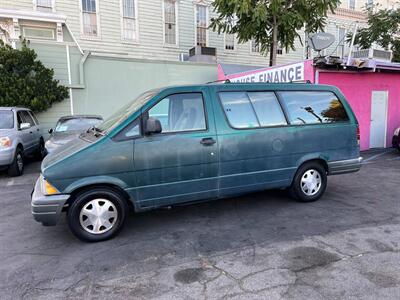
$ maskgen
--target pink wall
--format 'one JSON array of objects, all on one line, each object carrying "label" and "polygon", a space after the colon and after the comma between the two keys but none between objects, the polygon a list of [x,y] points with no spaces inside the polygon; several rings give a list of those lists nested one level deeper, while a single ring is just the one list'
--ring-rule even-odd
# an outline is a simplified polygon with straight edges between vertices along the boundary
[{"label": "pink wall", "polygon": [[400,126],[400,73],[360,73],[330,72],[326,72],[319,70],[318,83],[334,85],[340,89],[346,97],[358,119],[360,125],[361,141],[361,150],[369,149],[370,131],[371,105],[371,99],[372,91],[388,91],[388,116],[387,139],[387,147],[391,147],[391,140],[395,129]]}]

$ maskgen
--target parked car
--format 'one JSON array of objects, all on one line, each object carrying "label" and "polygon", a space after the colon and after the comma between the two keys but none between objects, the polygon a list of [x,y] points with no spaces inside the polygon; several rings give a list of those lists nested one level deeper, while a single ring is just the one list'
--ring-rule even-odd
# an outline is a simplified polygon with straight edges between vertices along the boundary
[{"label": "parked car", "polygon": [[400,127],[396,129],[393,136],[392,140],[392,144],[394,148],[397,148],[400,152]]},{"label": "parked car", "polygon": [[48,153],[52,153],[56,149],[72,140],[76,138],[84,131],[88,129],[101,123],[104,119],[100,116],[88,115],[75,115],[73,116],[64,116],[59,119],[54,129],[53,128],[49,129],[50,136],[49,140],[45,144],[45,148]]},{"label": "parked car", "polygon": [[[327,175],[355,172],[360,169],[362,159],[359,155],[359,127],[355,116],[342,93],[334,86],[291,83],[287,84],[249,84],[228,83],[217,84],[171,87],[146,92],[97,127],[83,134],[77,139],[44,159],[40,177],[36,183],[32,197],[32,216],[44,225],[56,225],[62,211],[68,210],[67,218],[70,229],[79,238],[86,241],[101,241],[115,236],[121,229],[130,207],[139,212],[160,207],[227,197],[244,193],[274,188],[289,188],[291,195],[301,202],[315,201],[323,195],[327,186]],[[163,118],[162,124],[157,117]]]},{"label": "parked car", "polygon": [[3,169],[7,169],[10,176],[17,176],[22,175],[24,168],[24,158],[30,154],[34,154],[41,159],[45,154],[44,141],[40,125],[32,111],[24,108],[10,107],[0,107],[0,167]]}]

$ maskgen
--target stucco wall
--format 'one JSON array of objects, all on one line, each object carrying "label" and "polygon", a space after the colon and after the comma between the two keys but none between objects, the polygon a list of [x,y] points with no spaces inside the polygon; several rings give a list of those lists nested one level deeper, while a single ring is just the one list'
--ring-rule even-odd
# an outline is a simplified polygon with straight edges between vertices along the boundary
[{"label": "stucco wall", "polygon": [[345,73],[319,72],[319,83],[335,85],[341,90],[346,97],[358,119],[360,126],[360,131],[361,137],[360,142],[361,150],[369,149],[370,139],[371,107],[371,103],[372,91],[388,91],[388,118],[386,144],[389,148],[391,145],[391,140],[395,129],[400,126],[400,74],[390,73]]},{"label": "stucco wall", "polygon": [[217,79],[217,66],[213,65],[193,63],[185,63],[161,61],[149,61],[129,59],[123,59],[100,57],[89,57],[85,65],[85,89],[73,89],[74,107],[75,114],[90,113],[99,114],[106,118],[123,105],[134,99],[140,94],[147,90],[170,85],[203,83]]},{"label": "stucco wall", "polygon": [[[76,47],[69,45],[73,107],[74,114],[98,114],[106,118],[126,103],[133,100],[141,93],[150,89],[171,85],[203,83],[217,79],[217,65],[196,63],[149,60],[104,56],[89,55],[84,65],[84,86],[79,87],[80,83],[80,74],[79,63],[82,56]],[[61,84],[69,86],[66,43],[51,44],[31,42],[29,46],[34,49],[43,63],[54,70],[55,78],[59,80]],[[46,129],[52,127],[60,116],[71,114],[71,103],[69,98],[60,103],[56,103],[48,111],[38,114],[39,120]]]}]

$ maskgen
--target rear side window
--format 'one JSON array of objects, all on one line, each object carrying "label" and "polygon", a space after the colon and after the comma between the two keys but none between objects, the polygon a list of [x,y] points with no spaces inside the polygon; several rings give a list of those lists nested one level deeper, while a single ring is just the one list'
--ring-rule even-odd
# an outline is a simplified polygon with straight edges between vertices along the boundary
[{"label": "rear side window", "polygon": [[286,92],[278,92],[283,101],[291,124],[316,124],[325,123],[344,122],[349,120],[347,113],[342,104],[333,92],[316,91],[290,91]]},{"label": "rear side window", "polygon": [[39,123],[35,115],[32,111],[29,111],[29,113],[33,119],[37,126],[38,124],[39,126]]},{"label": "rear side window", "polygon": [[247,93],[252,105],[253,105],[256,115],[261,126],[273,126],[286,125],[287,123],[285,117],[283,113],[280,105],[276,98],[275,94],[272,92],[251,92]]},{"label": "rear side window", "polygon": [[219,95],[225,114],[231,126],[238,129],[263,127],[285,125],[287,124],[286,120],[279,103],[276,98],[274,92],[221,92]]}]

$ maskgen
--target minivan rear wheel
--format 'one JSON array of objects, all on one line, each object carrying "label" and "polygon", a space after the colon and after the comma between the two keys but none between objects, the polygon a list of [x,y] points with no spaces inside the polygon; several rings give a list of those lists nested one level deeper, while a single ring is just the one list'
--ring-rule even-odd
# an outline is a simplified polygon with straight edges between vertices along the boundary
[{"label": "minivan rear wheel", "polygon": [[326,189],[327,185],[327,176],[325,168],[320,164],[316,162],[309,162],[301,166],[297,171],[289,191],[291,196],[297,200],[301,202],[312,202],[318,200],[324,193]]},{"label": "minivan rear wheel", "polygon": [[128,211],[126,203],[122,196],[117,192],[111,189],[105,188],[95,188],[83,192],[77,195],[74,200],[68,211],[67,217],[69,226],[73,234],[81,240],[89,242],[97,242],[107,240],[116,236],[122,228]]}]

